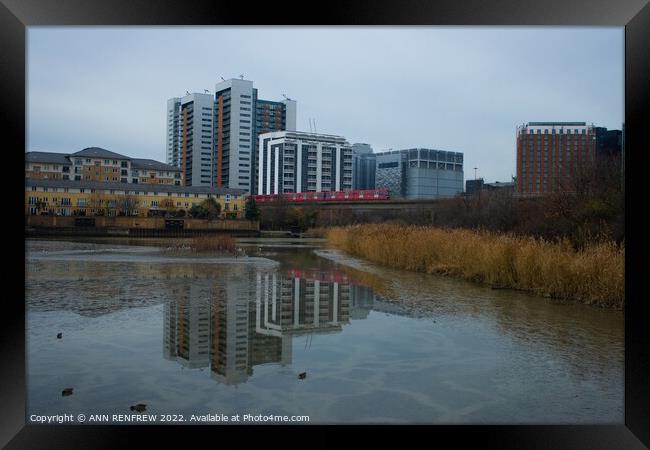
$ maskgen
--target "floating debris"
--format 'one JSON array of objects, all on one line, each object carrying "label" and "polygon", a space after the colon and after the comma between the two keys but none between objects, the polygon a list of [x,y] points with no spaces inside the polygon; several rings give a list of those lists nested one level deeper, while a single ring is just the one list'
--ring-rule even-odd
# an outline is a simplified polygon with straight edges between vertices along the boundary
[{"label": "floating debris", "polygon": [[60,339],[62,338],[62,334],[60,331],[57,335],[57,338]]},{"label": "floating debris", "polygon": [[130,406],[130,410],[133,411],[140,412],[144,412],[146,409],[146,404],[138,403],[138,404]]},{"label": "floating debris", "polygon": [[64,388],[62,392],[62,396],[68,396],[73,394],[73,388]]},{"label": "floating debris", "polygon": [[303,372],[299,374],[298,377],[300,379],[305,379],[306,377],[306,372]]}]

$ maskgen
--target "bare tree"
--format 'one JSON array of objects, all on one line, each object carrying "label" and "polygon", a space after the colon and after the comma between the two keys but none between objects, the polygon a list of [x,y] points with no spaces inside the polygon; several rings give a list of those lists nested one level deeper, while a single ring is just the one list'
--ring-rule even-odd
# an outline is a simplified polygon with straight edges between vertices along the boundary
[{"label": "bare tree", "polygon": [[117,202],[117,206],[118,214],[128,216],[134,215],[134,212],[137,213],[137,209],[139,205],[139,201],[135,196],[127,194],[121,197]]}]

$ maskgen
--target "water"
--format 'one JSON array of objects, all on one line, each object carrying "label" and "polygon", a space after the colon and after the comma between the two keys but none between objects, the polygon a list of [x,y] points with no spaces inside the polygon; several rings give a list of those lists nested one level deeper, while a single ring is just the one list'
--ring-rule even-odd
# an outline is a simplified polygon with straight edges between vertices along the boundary
[{"label": "water", "polygon": [[[176,414],[188,423],[189,417],[209,414],[242,415],[306,415],[312,424],[399,423],[448,424],[623,424],[624,313],[558,301],[509,290],[495,290],[460,280],[380,268],[324,248],[321,240],[241,239],[239,257],[162,251],[168,240],[105,238],[73,241],[28,239],[26,269],[28,419],[33,414],[131,414],[130,405],[147,404],[146,415]],[[62,396],[63,388],[73,387],[73,395]]]}]

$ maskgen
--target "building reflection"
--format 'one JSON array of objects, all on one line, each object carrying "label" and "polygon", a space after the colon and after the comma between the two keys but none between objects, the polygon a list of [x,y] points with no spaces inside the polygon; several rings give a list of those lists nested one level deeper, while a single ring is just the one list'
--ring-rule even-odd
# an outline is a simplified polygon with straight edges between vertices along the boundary
[{"label": "building reflection", "polygon": [[280,272],[252,269],[244,273],[225,274],[218,281],[213,279],[194,280],[190,287],[177,286],[173,291],[173,298],[164,303],[163,357],[189,368],[209,368],[213,379],[223,384],[236,384],[244,382],[253,374],[253,367],[263,364],[289,365],[292,361],[292,337],[296,335],[338,333],[352,320],[366,318],[373,305],[374,295],[370,288],[357,284],[342,272],[289,270]]}]

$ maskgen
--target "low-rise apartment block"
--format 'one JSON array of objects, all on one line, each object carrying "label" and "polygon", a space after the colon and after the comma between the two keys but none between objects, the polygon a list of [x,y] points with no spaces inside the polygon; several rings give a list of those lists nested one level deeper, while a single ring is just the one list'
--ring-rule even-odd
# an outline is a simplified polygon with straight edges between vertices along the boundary
[{"label": "low-rise apartment block", "polygon": [[189,187],[164,184],[125,183],[114,182],[38,179],[25,179],[25,215],[93,216],[136,216],[140,217],[159,216],[169,211],[176,210],[188,211],[208,198],[214,198],[220,205],[224,218],[242,218],[244,213],[246,191],[233,189],[208,187]]},{"label": "low-rise apartment block", "polygon": [[99,147],[91,147],[71,154],[35,151],[25,153],[25,177],[30,179],[88,181],[122,183],[137,183],[175,185],[180,186],[184,184],[182,171],[176,167],[153,160],[132,158]]}]

